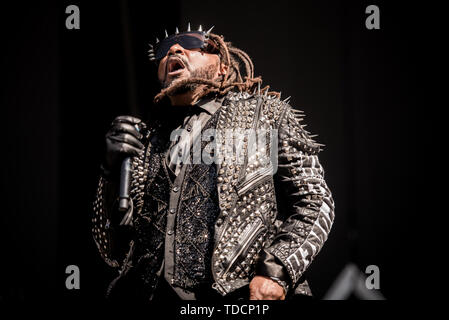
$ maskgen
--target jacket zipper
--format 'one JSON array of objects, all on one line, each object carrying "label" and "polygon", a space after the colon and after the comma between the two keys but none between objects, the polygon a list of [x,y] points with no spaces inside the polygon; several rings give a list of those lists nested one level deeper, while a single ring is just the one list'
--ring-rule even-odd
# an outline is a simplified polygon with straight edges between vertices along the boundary
[{"label": "jacket zipper", "polygon": [[238,194],[239,196],[246,192],[249,187],[253,185],[256,181],[264,179],[268,174],[268,173],[272,172],[273,168],[271,165],[270,166],[258,171],[247,180],[240,184],[238,188]]},{"label": "jacket zipper", "polygon": [[234,256],[231,262],[226,269],[226,270],[219,275],[219,280],[215,279],[215,274],[214,277],[215,281],[211,287],[215,289],[219,292],[224,296],[225,295],[230,291],[230,286],[223,286],[220,280],[224,278],[234,264],[238,257],[242,256],[243,253],[249,248],[249,244],[252,244],[253,242],[262,232],[264,230],[262,221],[261,221],[258,226],[256,230],[251,237],[245,241],[244,245],[239,249],[238,253]]},{"label": "jacket zipper", "polygon": [[219,276],[219,278],[223,278],[229,271],[234,264],[237,259],[247,248],[249,244],[253,242],[255,238],[257,238],[263,229],[263,222],[260,218],[259,221],[257,225],[256,230],[252,235],[247,238],[241,247],[233,256],[230,262],[226,268]]},{"label": "jacket zipper", "polygon": [[[264,99],[259,98],[256,105],[256,111],[255,116],[253,122],[253,129],[257,128],[258,122],[260,118],[261,110],[261,104],[263,103]],[[225,222],[223,223],[222,230],[220,233],[219,237],[216,239],[218,240],[216,246],[214,247],[214,251],[215,251],[217,247],[219,242],[223,235],[229,223],[229,219],[225,219]],[[212,287],[218,287],[216,286],[223,287],[217,283],[217,280],[215,274],[212,269],[212,271],[213,277],[215,281],[215,282]],[[248,155],[246,155],[244,164],[242,168],[246,168],[248,159]],[[219,277],[220,277],[224,274],[226,274],[229,269],[232,265],[232,263],[230,263],[230,265],[226,268],[226,272],[224,273],[222,272]],[[215,255],[213,255],[212,262],[212,267],[214,266],[215,262]],[[240,174],[239,178],[240,180],[242,176],[245,171],[246,170],[242,170]],[[238,255],[232,259],[235,260]],[[238,197],[239,196],[236,190],[237,196]],[[235,201],[238,199],[235,199],[234,204],[235,206]],[[257,227],[260,228],[260,226]],[[243,245],[242,248],[244,247]]]},{"label": "jacket zipper", "polygon": [[[263,99],[258,99],[256,107],[256,111],[257,111],[254,117],[253,128],[256,128],[260,117],[261,111],[261,104],[263,101]],[[227,223],[228,219],[226,219],[222,227],[222,232],[221,230],[219,237],[216,239],[220,240],[223,235],[226,228],[229,223],[228,222]],[[242,167],[241,173],[240,174],[239,179],[240,181],[243,174],[245,171],[244,169],[246,168],[248,159],[248,155],[246,155],[244,164]],[[239,195],[236,189],[236,192],[237,196]],[[216,247],[216,245],[214,248],[215,251]],[[234,204],[235,206],[235,202],[234,200]],[[217,244],[218,246],[218,242],[217,240]]]}]

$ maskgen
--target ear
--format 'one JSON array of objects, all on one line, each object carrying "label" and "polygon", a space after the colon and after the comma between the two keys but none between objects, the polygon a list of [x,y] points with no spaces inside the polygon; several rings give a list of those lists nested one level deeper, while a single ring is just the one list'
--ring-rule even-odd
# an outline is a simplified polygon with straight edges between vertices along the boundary
[{"label": "ear", "polygon": [[228,66],[223,63],[220,63],[219,76],[226,75],[226,74],[228,70]]}]

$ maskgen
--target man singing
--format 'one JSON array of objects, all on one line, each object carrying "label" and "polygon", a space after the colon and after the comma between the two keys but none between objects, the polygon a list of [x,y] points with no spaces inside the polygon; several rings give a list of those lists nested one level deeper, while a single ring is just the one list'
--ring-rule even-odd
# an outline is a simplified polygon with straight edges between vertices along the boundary
[{"label": "man singing", "polygon": [[[149,59],[156,63],[161,90],[154,99],[154,117],[145,121],[129,116],[117,116],[106,136],[106,153],[94,207],[92,230],[99,252],[108,265],[118,270],[118,275],[108,287],[108,296],[112,299],[154,301],[172,298],[206,300],[232,299],[277,300],[311,295],[304,273],[327,239],[334,219],[334,205],[318,157],[321,145],[315,142],[304,128],[302,112],[294,109],[276,92],[269,92],[268,86],[261,88],[261,77],[254,77],[254,65],[247,54],[211,31],[191,30],[189,24],[187,31],[174,33],[150,46]],[[121,164],[126,157],[131,157],[130,203],[127,212],[118,211],[118,201]]]}]

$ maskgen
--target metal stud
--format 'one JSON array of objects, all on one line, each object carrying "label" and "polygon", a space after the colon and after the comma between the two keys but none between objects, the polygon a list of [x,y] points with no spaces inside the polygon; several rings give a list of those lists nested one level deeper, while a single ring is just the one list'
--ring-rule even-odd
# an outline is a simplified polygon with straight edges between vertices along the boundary
[{"label": "metal stud", "polygon": [[202,27],[203,26],[199,25],[198,31],[201,31],[199,32],[203,31],[202,28]]},{"label": "metal stud", "polygon": [[168,34],[166,28],[165,31],[165,38],[168,38]]},{"label": "metal stud", "polygon": [[178,26],[177,28],[176,26],[175,33],[175,34],[179,34]]},{"label": "metal stud", "polygon": [[192,31],[191,30],[190,22],[188,23],[187,32],[188,32]]}]

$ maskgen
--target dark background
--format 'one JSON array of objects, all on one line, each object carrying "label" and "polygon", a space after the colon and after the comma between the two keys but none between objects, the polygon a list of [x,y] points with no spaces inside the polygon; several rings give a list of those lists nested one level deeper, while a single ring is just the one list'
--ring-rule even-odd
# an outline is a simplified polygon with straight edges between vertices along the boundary
[{"label": "dark background", "polygon": [[[415,239],[405,236],[410,232],[408,222],[416,214],[418,203],[415,192],[415,140],[417,59],[422,33],[413,23],[418,10],[404,1],[319,1],[227,1],[223,2],[179,1],[162,2],[113,0],[105,2],[77,1],[1,4],[1,70],[3,82],[1,96],[3,150],[2,181],[3,203],[0,216],[0,300],[53,298],[72,299],[101,299],[107,284],[113,275],[97,254],[90,232],[91,208],[104,149],[104,135],[111,121],[120,113],[146,117],[157,88],[154,68],[147,58],[148,44],[166,28],[173,34],[175,25],[184,30],[189,20],[195,28],[201,23],[205,29],[215,24],[214,32],[221,34],[252,56],[257,72],[272,89],[292,97],[290,104],[305,111],[309,131],[320,134],[318,140],[327,146],[320,156],[336,205],[336,220],[328,241],[309,271],[311,288],[317,298],[322,298],[347,263],[353,262],[363,271],[370,264],[379,265],[381,292],[388,299],[399,299],[416,295],[417,279],[413,277]],[[81,30],[65,29],[65,7],[70,4],[79,5],[81,15]],[[69,291],[65,287],[65,267],[71,264],[79,266],[81,273],[81,289]],[[365,29],[365,9],[371,3],[380,7],[381,30]]]}]

